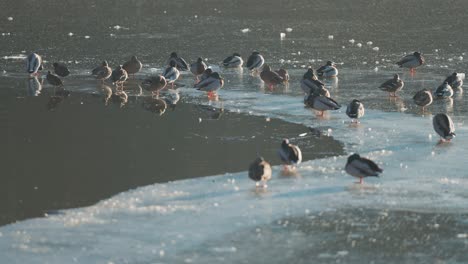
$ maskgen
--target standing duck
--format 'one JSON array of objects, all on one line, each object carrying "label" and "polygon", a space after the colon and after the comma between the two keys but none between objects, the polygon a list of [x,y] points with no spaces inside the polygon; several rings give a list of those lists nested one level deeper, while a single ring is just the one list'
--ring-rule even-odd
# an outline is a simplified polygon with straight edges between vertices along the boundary
[{"label": "standing duck", "polygon": [[136,56],[132,56],[130,60],[124,63],[122,67],[128,73],[126,74],[130,74],[134,76],[134,74],[138,73],[142,68],[142,64],[140,60],[138,60]]},{"label": "standing duck", "polygon": [[314,73],[312,68],[309,68],[305,74],[304,73],[303,78],[301,81],[301,87],[305,94],[308,95],[312,93],[315,93],[316,90],[321,90],[323,86],[324,88],[324,83],[317,79],[316,75]]},{"label": "standing duck", "polygon": [[191,64],[190,67],[190,71],[195,75],[196,81],[197,82],[199,82],[199,76],[202,75],[207,68],[207,66],[204,62],[202,58],[199,57],[196,62]]},{"label": "standing duck", "polygon": [[266,182],[271,179],[272,172],[271,165],[266,161],[265,161],[263,157],[259,157],[256,159],[250,164],[248,174],[249,178],[256,182],[256,187],[262,186],[263,188],[267,188]]},{"label": "standing duck", "polygon": [[253,53],[249,56],[246,66],[250,71],[258,70],[257,71],[263,66],[264,62],[265,61],[263,57],[259,52],[255,51],[256,52],[251,52]]},{"label": "standing duck", "polygon": [[277,74],[283,78],[284,82],[289,82],[289,78],[290,78],[288,71],[282,68],[278,69],[280,70],[275,71]]},{"label": "standing duck", "polygon": [[53,85],[54,87],[59,86],[63,86],[63,82],[58,76],[54,74],[49,71],[48,70],[48,75],[47,73],[46,78],[49,84]]},{"label": "standing duck", "polygon": [[444,82],[447,82],[454,90],[457,89],[461,89],[463,84],[464,74],[455,72],[446,78]]},{"label": "standing duck", "polygon": [[359,183],[362,184],[364,177],[378,177],[383,171],[378,165],[371,160],[362,157],[358,154],[353,154],[348,157],[347,162],[345,167],[345,171],[352,176],[360,179]]},{"label": "standing duck", "polygon": [[112,72],[111,77],[112,82],[116,84],[117,88],[120,84],[123,90],[123,83],[127,80],[128,76],[128,74],[126,70],[124,69],[122,65],[120,65]]},{"label": "standing duck", "polygon": [[272,71],[271,70],[270,66],[265,64],[261,73],[260,74],[261,79],[262,79],[269,88],[271,91],[273,88],[273,86],[284,83],[284,79],[277,73]]},{"label": "standing duck", "polygon": [[145,90],[152,92],[153,96],[156,98],[160,97],[159,96],[159,91],[165,88],[167,84],[167,82],[163,75],[156,75],[158,76],[153,76],[146,79],[142,82],[142,85]]},{"label": "standing duck", "polygon": [[288,139],[283,139],[281,146],[278,152],[278,154],[280,158],[284,164],[284,171],[289,171],[289,166],[291,165],[294,170],[294,166],[300,164],[302,160],[302,153],[299,147],[295,145],[291,144],[290,144]]},{"label": "standing duck", "polygon": [[413,96],[413,100],[415,104],[422,107],[424,111],[424,109],[425,107],[433,103],[433,98],[432,94],[429,90],[425,89],[423,89],[419,91]]},{"label": "standing duck", "polygon": [[398,74],[394,74],[394,76],[392,79],[388,80],[379,86],[380,89],[384,91],[389,92],[390,96],[395,97],[396,97],[396,92],[401,91],[404,85],[404,82],[400,79]]},{"label": "standing duck", "polygon": [[27,67],[27,72],[31,75],[38,76],[38,71],[43,69],[42,64],[42,57],[39,55],[35,53],[32,53],[28,55],[26,59]]},{"label": "standing duck", "polygon": [[341,108],[341,105],[336,102],[336,101],[329,97],[317,95],[318,94],[310,94],[304,101],[305,104],[309,107],[319,112],[317,116],[323,116],[324,112],[324,111],[331,110],[337,110]]},{"label": "standing duck", "polygon": [[446,81],[438,87],[434,93],[434,96],[437,98],[442,99],[449,98],[453,96],[454,92],[451,86]]},{"label": "standing duck", "polygon": [[438,113],[440,114],[436,114],[433,118],[433,127],[436,132],[441,138],[440,142],[450,142],[452,138],[456,135],[454,132],[455,130],[453,122],[451,118],[447,115],[443,113]]},{"label": "standing duck", "polygon": [[231,56],[230,56],[223,60],[223,63],[222,63],[224,67],[229,68],[241,67],[243,63],[243,60],[240,54],[236,53],[235,53]]},{"label": "standing duck", "polygon": [[415,68],[424,64],[425,62],[425,60],[423,56],[418,52],[414,52],[413,54],[407,55],[403,57],[400,61],[396,62],[397,65],[401,68],[409,68],[412,73],[414,73]]},{"label": "standing duck", "polygon": [[220,76],[218,72],[212,72],[210,76],[202,81],[201,81],[194,86],[198,90],[207,92],[209,98],[215,98],[216,96],[216,91],[223,87],[224,83],[224,79]]},{"label": "standing duck", "polygon": [[189,68],[187,62],[182,58],[178,56],[176,52],[172,52],[170,55],[170,57],[168,60],[168,65],[172,64],[169,62],[174,61],[176,62],[176,68],[180,71],[185,71],[189,70]]},{"label": "standing duck", "polygon": [[203,73],[200,78],[200,81],[202,81],[208,78],[213,72],[211,68],[207,68]]},{"label": "standing duck", "polygon": [[69,69],[68,68],[64,63],[60,63],[54,62],[53,65],[55,74],[56,74],[61,77],[65,77],[69,75],[70,73]]},{"label": "standing duck", "polygon": [[112,71],[112,70],[108,65],[107,61],[103,61],[101,65],[92,70],[92,76],[93,74],[96,78],[97,79],[103,81],[111,77]]},{"label": "standing duck", "polygon": [[316,70],[318,76],[321,77],[336,77],[338,74],[338,70],[335,66],[335,64],[331,61],[327,61],[326,65],[321,66],[320,68]]},{"label": "standing duck", "polygon": [[365,111],[363,103],[356,99],[354,99],[347,107],[346,112],[347,116],[351,118],[353,123],[359,123],[359,121],[358,119],[364,116]]},{"label": "standing duck", "polygon": [[180,74],[179,70],[177,69],[175,60],[173,60],[169,62],[170,64],[165,70],[163,73],[163,75],[169,85],[170,83],[173,89],[175,81],[179,78]]}]

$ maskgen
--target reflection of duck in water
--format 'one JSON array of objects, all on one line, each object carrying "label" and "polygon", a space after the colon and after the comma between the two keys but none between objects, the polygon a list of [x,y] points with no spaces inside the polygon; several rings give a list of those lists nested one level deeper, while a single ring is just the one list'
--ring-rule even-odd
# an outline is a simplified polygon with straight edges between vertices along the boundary
[{"label": "reflection of duck in water", "polygon": [[57,75],[53,74],[49,71],[46,77],[46,81],[47,80],[49,84],[53,85],[54,87],[58,87],[63,86],[63,82]]},{"label": "reflection of duck in water", "polygon": [[456,135],[454,132],[455,130],[453,122],[451,118],[447,115],[443,113],[438,113],[440,114],[436,114],[433,118],[433,127],[436,132],[441,138],[440,143],[446,142],[450,142],[452,138]]},{"label": "reflection of duck in water", "polygon": [[104,102],[107,107],[108,103],[108,102],[111,97],[113,92],[112,91],[111,87],[107,86],[109,85],[102,84],[97,86],[97,90],[102,94],[104,98]]},{"label": "reflection of duck in water", "polygon": [[27,91],[28,96],[38,96],[41,92],[42,88],[42,84],[39,80],[37,76],[33,76],[33,77],[28,78],[28,84]]},{"label": "reflection of duck in water", "polygon": [[176,105],[180,99],[179,91],[171,89],[167,91],[164,96],[164,99],[169,106],[173,110],[175,110],[176,106]]},{"label": "reflection of duck in water", "polygon": [[167,103],[163,100],[158,98],[154,98],[148,97],[144,99],[142,106],[144,109],[157,114],[162,115],[164,114],[167,108]]},{"label": "reflection of duck in water", "polygon": [[128,95],[125,91],[121,90],[119,90],[117,91],[111,95],[111,97],[112,101],[116,103],[120,103],[120,107],[123,107],[126,103],[127,105],[128,99]]},{"label": "reflection of duck in water", "polygon": [[202,113],[204,117],[209,119],[216,120],[220,119],[220,118],[224,113],[224,109],[222,106],[219,108],[213,106],[203,105],[197,105],[196,107],[199,111],[201,115]]},{"label": "reflection of duck in water", "polygon": [[70,91],[63,88],[64,87],[59,87],[54,93],[51,97],[50,95],[46,108],[47,107],[48,110],[55,110],[64,99],[68,97],[71,93]]},{"label": "reflection of duck in water", "polygon": [[250,164],[248,174],[249,178],[256,182],[256,187],[260,186],[264,188],[268,188],[266,182],[271,179],[272,170],[270,164],[261,157],[258,157],[254,162]]}]

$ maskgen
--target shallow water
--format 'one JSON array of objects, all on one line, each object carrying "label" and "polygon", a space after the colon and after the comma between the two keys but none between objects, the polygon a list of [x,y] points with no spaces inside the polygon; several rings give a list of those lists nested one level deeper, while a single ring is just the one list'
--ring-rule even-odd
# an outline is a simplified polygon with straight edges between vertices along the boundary
[{"label": "shallow water", "polygon": [[[30,94],[21,59],[23,51],[38,50],[49,63],[55,60],[70,61],[74,76],[65,80],[65,87],[72,92],[70,102],[75,94],[94,94],[96,85],[88,76],[89,69],[105,58],[115,65],[137,53],[146,68],[136,78],[161,71],[171,51],[177,51],[190,62],[200,55],[225,77],[226,85],[219,93],[219,102],[208,101],[204,95],[189,88],[193,82],[191,74],[184,74],[178,84],[184,103],[213,106],[249,115],[281,120],[310,127],[305,137],[322,139],[324,134],[341,141],[347,153],[357,152],[376,161],[385,170],[381,178],[366,179],[365,185],[359,186],[343,171],[347,156],[323,150],[319,153],[333,156],[304,162],[298,169],[296,177],[282,177],[278,166],[266,191],[255,190],[245,171],[151,185],[122,193],[86,208],[58,211],[46,218],[28,220],[0,228],[0,246],[3,257],[11,263],[92,263],[99,262],[122,263],[204,263],[218,261],[234,263],[309,263],[313,261],[323,263],[401,262],[408,263],[466,263],[468,180],[464,159],[467,155],[467,96],[458,92],[452,100],[436,100],[424,113],[412,103],[412,94],[423,88],[435,89],[452,71],[467,72],[466,49],[468,39],[464,33],[467,1],[343,1],[316,3],[300,1],[274,5],[271,1],[239,2],[221,2],[217,1],[160,3],[152,1],[91,2],[81,5],[18,1],[1,6],[0,17],[14,19],[2,24],[0,31],[11,32],[0,40],[2,87],[8,86],[13,97],[23,97]],[[343,108],[319,118],[303,106],[299,80],[308,65],[316,68],[329,59],[339,63],[340,78],[326,81],[332,97],[344,105],[358,97],[366,106],[366,115],[358,126],[351,126]],[[260,50],[273,68],[284,67],[290,71],[291,81],[288,86],[269,91],[258,77],[244,71],[219,69],[218,62],[233,52],[239,52],[245,57],[253,50]],[[457,137],[449,144],[437,144],[438,138],[432,128],[432,116],[440,112],[449,114],[455,122]],[[413,75],[393,65],[400,57],[420,49],[428,62]],[[406,85],[398,98],[390,98],[376,87],[398,72]],[[52,88],[45,86],[39,97],[47,95]],[[25,98],[9,102],[17,105],[31,99]],[[36,16],[24,16],[35,10],[39,11]],[[2,116],[10,109],[1,106]],[[285,40],[280,40],[281,32],[286,32]]]}]

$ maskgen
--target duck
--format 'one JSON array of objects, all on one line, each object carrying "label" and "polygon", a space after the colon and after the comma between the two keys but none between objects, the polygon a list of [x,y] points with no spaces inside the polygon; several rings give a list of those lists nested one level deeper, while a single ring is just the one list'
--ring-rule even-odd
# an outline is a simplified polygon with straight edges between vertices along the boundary
[{"label": "duck", "polygon": [[294,169],[295,165],[297,165],[301,163],[302,159],[302,153],[300,149],[297,145],[294,145],[289,142],[289,139],[283,139],[279,151],[278,149],[278,154],[281,160],[284,164],[284,168],[283,166],[284,171],[289,171],[290,165]]},{"label": "duck", "polygon": [[61,77],[65,77],[69,75],[70,73],[70,72],[67,66],[63,63],[54,62],[53,65],[55,74],[56,74]]},{"label": "duck", "polygon": [[442,143],[445,142],[449,142],[456,136],[455,131],[454,125],[452,119],[447,115],[443,113],[438,113],[440,114],[436,114],[433,118],[433,127],[435,131],[441,138],[440,142]]},{"label": "duck", "polygon": [[454,72],[443,81],[446,82],[455,90],[456,89],[461,89],[463,84],[464,74]]},{"label": "duck", "polygon": [[434,96],[437,98],[442,99],[449,98],[453,96],[454,92],[451,86],[446,81],[438,87],[434,93]]},{"label": "duck", "polygon": [[409,68],[411,72],[414,72],[415,68],[420,66],[424,64],[425,63],[425,59],[424,58],[420,52],[413,52],[415,53],[404,56],[401,60],[395,63],[401,68]]},{"label": "duck", "polygon": [[413,96],[413,100],[416,105],[420,106],[424,109],[425,107],[430,105],[433,101],[433,97],[431,92],[430,91],[426,89],[423,89],[419,91]]},{"label": "duck", "polygon": [[180,71],[188,71],[189,69],[189,67],[187,63],[183,58],[178,56],[176,52],[172,52],[170,55],[170,57],[168,60],[168,64],[169,66],[171,61],[175,61],[176,63],[176,68]]},{"label": "duck", "polygon": [[164,76],[160,75],[156,75],[158,76],[153,76],[145,79],[142,83],[143,88],[148,91],[152,92],[153,96],[153,97],[158,98],[159,96],[159,91],[165,88],[167,84],[167,82]]},{"label": "duck", "polygon": [[53,85],[54,87],[57,86],[63,86],[63,81],[56,75],[52,73],[50,72],[52,71],[48,71],[46,78],[49,84]]},{"label": "duck", "polygon": [[127,80],[128,76],[128,75],[127,71],[123,68],[123,65],[119,65],[112,71],[111,78],[112,82],[116,84],[116,86],[117,86],[121,85],[123,90],[123,83]]},{"label": "duck", "polygon": [[190,71],[195,75],[196,81],[197,83],[199,80],[199,76],[202,75],[207,68],[207,66],[204,62],[202,58],[199,57],[196,62],[191,64],[190,67]]},{"label": "duck", "polygon": [[111,77],[112,71],[112,70],[108,65],[107,61],[103,61],[101,65],[97,67],[92,70],[92,76],[93,74],[96,78],[97,79],[102,81],[103,82],[107,79]]},{"label": "duck", "polygon": [[345,167],[345,171],[352,176],[360,179],[359,184],[363,184],[363,178],[368,177],[379,177],[379,174],[383,172],[383,170],[376,163],[369,159],[361,157],[359,154],[356,153],[349,156],[347,160]]},{"label": "duck", "polygon": [[398,96],[396,94],[396,92],[401,91],[404,86],[404,82],[400,79],[398,74],[394,74],[394,76],[392,79],[388,80],[380,85],[379,88],[384,91],[389,92],[390,96],[394,97]]},{"label": "duck", "polygon": [[324,111],[331,110],[337,110],[341,108],[341,105],[331,98],[330,97],[322,96],[313,93],[306,97],[307,98],[303,101],[307,106],[319,112],[317,116],[323,116],[324,112]]},{"label": "duck", "polygon": [[233,53],[233,55],[229,56],[223,60],[223,66],[227,68],[231,68],[242,67],[243,63],[243,60],[240,54],[236,53]]},{"label": "duck", "polygon": [[177,61],[173,60],[168,63],[170,63],[163,73],[163,75],[169,85],[170,83],[173,89],[175,82],[179,77],[180,75],[180,73],[176,66],[176,62]]},{"label": "duck", "polygon": [[211,68],[207,68],[203,73],[200,78],[200,81],[202,81],[208,78],[213,72]]},{"label": "duck", "polygon": [[133,75],[137,73],[141,70],[143,65],[142,64],[140,60],[134,55],[132,55],[130,60],[124,63],[122,67],[127,73]]},{"label": "duck", "polygon": [[265,64],[261,73],[260,72],[260,77],[270,89],[271,91],[273,88],[273,86],[284,83],[284,79],[277,73],[273,71],[271,71],[271,69],[269,65]]},{"label": "duck", "polygon": [[321,90],[325,85],[324,83],[320,81],[314,73],[312,68],[309,68],[305,74],[304,74],[302,79],[301,82],[301,87],[305,94],[308,95],[312,93],[315,93],[316,90]]},{"label": "duck", "polygon": [[258,51],[254,51],[249,57],[247,61],[246,67],[251,71],[255,71],[254,70],[258,71],[263,65],[265,61],[263,57]]},{"label": "duck", "polygon": [[289,82],[289,78],[290,78],[288,71],[285,69],[281,68],[276,71],[275,72],[280,76],[283,78],[284,82]]},{"label": "duck", "polygon": [[327,61],[326,65],[321,66],[321,67],[316,70],[318,76],[321,77],[336,77],[338,74],[338,70],[335,66],[334,62],[330,61]]},{"label": "duck", "polygon": [[362,102],[356,99],[355,99],[351,101],[347,107],[346,112],[347,116],[351,118],[352,119],[352,123],[359,123],[359,121],[358,119],[364,116],[365,112],[365,110],[364,106]]},{"label": "duck", "polygon": [[39,75],[38,71],[43,69],[42,62],[42,57],[36,53],[32,53],[28,55],[26,59],[27,67],[27,72],[31,75],[37,76]]},{"label": "duck", "polygon": [[264,188],[268,188],[266,182],[271,179],[272,173],[272,169],[270,163],[269,163],[262,157],[258,157],[250,164],[249,168],[248,173],[249,178],[256,182],[256,187],[260,186]]},{"label": "duck", "polygon": [[216,91],[222,88],[224,84],[224,78],[221,77],[218,72],[212,72],[209,77],[198,83],[194,86],[198,90],[207,92],[209,98],[214,98],[216,95]]}]

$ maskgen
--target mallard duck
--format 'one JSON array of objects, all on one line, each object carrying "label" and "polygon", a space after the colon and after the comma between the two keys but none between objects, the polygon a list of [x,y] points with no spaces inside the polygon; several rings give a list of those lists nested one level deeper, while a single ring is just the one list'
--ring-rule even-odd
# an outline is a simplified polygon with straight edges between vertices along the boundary
[{"label": "mallard duck", "polygon": [[403,57],[400,61],[396,62],[396,63],[400,68],[404,67],[405,68],[409,68],[411,72],[414,72],[414,69],[419,66],[423,65],[425,62],[425,60],[423,56],[418,52],[414,52],[413,54],[407,55]]},{"label": "mallard duck", "polygon": [[101,65],[97,67],[92,70],[92,76],[93,74],[96,78],[97,79],[103,81],[111,77],[112,71],[112,70],[108,65],[107,61],[103,61]]},{"label": "mallard duck", "polygon": [[116,86],[117,86],[121,85],[123,89],[123,83],[127,80],[128,76],[128,74],[126,70],[124,69],[122,65],[118,65],[114,70],[111,75],[111,78],[112,82],[116,84]]},{"label": "mallard duck", "polygon": [[280,70],[275,71],[277,74],[283,78],[284,82],[288,82],[290,77],[288,71],[282,68],[278,69]]},{"label": "mallard duck", "polygon": [[53,85],[54,86],[61,86],[63,85],[63,81],[56,75],[48,71],[46,78],[49,84]]},{"label": "mallard duck", "polygon": [[170,83],[173,88],[174,86],[175,81],[179,78],[180,74],[179,70],[177,69],[175,60],[171,60],[173,61],[170,61],[170,65],[167,67],[163,73],[163,75],[169,85]]},{"label": "mallard duck", "polygon": [[270,90],[273,89],[273,86],[284,83],[284,79],[277,73],[272,71],[271,70],[270,66],[265,64],[261,73],[260,72],[260,76],[261,78],[270,89]]},{"label": "mallard duck", "polygon": [[364,177],[378,177],[383,171],[377,164],[370,160],[362,157],[358,154],[353,154],[348,157],[347,162],[345,167],[345,171],[352,176],[360,179],[359,183],[362,184]]},{"label": "mallard duck", "polygon": [[230,56],[223,60],[223,66],[228,68],[241,67],[243,63],[243,61],[242,56],[237,53],[235,53],[231,56]]},{"label": "mallard duck", "polygon": [[449,98],[453,96],[454,92],[452,88],[448,83],[449,82],[445,82],[439,86],[434,93],[434,95],[436,98],[440,98],[444,99],[445,98]]},{"label": "mallard duck", "polygon": [[318,76],[321,77],[336,77],[338,74],[338,70],[335,66],[335,64],[331,61],[327,61],[326,65],[321,66],[320,68],[316,70]]},{"label": "mallard duck", "polygon": [[35,53],[32,53],[27,56],[26,61],[27,67],[27,71],[29,74],[37,76],[38,75],[38,71],[43,69],[42,64],[42,57],[39,55]]},{"label": "mallard duck", "polygon": [[218,90],[223,87],[224,83],[224,79],[220,76],[218,72],[212,72],[210,76],[202,81],[201,81],[194,86],[198,90],[207,92],[210,98],[215,96],[217,90]]},{"label": "mallard duck", "polygon": [[56,74],[61,77],[65,77],[69,75],[70,73],[69,69],[68,68],[64,63],[60,63],[54,62],[53,65],[55,74]]},{"label": "mallard duck", "polygon": [[305,94],[308,95],[317,91],[320,91],[325,86],[324,83],[317,79],[316,75],[314,74],[313,69],[309,68],[305,74],[304,73],[303,78],[301,81],[301,87]]},{"label": "mallard duck", "polygon": [[432,94],[429,90],[425,89],[423,89],[419,91],[413,96],[413,100],[415,104],[424,108],[425,107],[431,104],[432,104],[433,100]]},{"label": "mallard duck", "polygon": [[142,64],[140,60],[138,60],[136,56],[132,56],[130,60],[124,63],[122,67],[127,73],[133,75],[139,72],[142,68]]},{"label": "mallard duck", "polygon": [[199,57],[196,62],[191,64],[190,66],[190,70],[195,76],[197,83],[199,80],[199,75],[202,75],[207,68],[207,65],[204,63],[203,59]]},{"label": "mallard duck", "polygon": [[263,57],[259,52],[255,51],[249,57],[246,66],[250,71],[257,70],[258,70],[263,66],[264,62],[265,61]]},{"label": "mallard duck", "polygon": [[178,56],[176,52],[172,52],[170,55],[170,57],[167,64],[170,65],[171,60],[176,62],[176,68],[181,71],[185,71],[189,70],[189,68],[187,62],[182,58]]},{"label": "mallard duck", "polygon": [[364,116],[365,112],[364,106],[362,102],[356,99],[350,102],[350,103],[347,107],[346,112],[347,116],[351,118],[353,123],[359,123],[358,119]]},{"label": "mallard duck", "polygon": [[288,172],[290,164],[294,169],[294,166],[300,164],[302,160],[302,153],[299,147],[296,145],[291,144],[288,139],[283,139],[280,149],[278,150],[278,154],[281,160],[284,164],[284,170]]},{"label": "mallard duck", "polygon": [[271,165],[266,161],[265,161],[263,157],[258,157],[250,164],[248,174],[249,178],[256,182],[257,187],[261,186],[265,189],[267,187],[266,182],[271,179],[272,172]]},{"label": "mallard duck", "polygon": [[450,142],[452,138],[456,135],[454,132],[455,130],[453,122],[451,118],[447,115],[443,113],[438,113],[440,114],[436,114],[433,118],[433,127],[436,132],[441,138],[441,142]]},{"label": "mallard duck", "polygon": [[202,81],[208,78],[213,72],[211,68],[207,68],[203,73],[200,78],[200,81]]},{"label": "mallard duck", "polygon": [[446,82],[455,90],[456,89],[462,88],[463,82],[463,80],[465,76],[465,74],[454,72],[443,81]]},{"label": "mallard duck", "polygon": [[384,91],[389,92],[390,96],[396,97],[396,92],[401,91],[404,85],[404,82],[400,79],[398,74],[394,74],[394,76],[392,79],[388,80],[379,86],[380,89]]},{"label": "mallard duck", "polygon": [[165,88],[167,84],[167,82],[163,75],[156,75],[158,76],[153,76],[146,79],[142,82],[142,85],[145,90],[152,92],[153,96],[155,96],[157,99],[159,96],[159,91]]},{"label": "mallard duck", "polygon": [[324,111],[331,110],[337,110],[341,108],[341,105],[336,102],[336,101],[329,97],[317,95],[315,94],[311,94],[305,99],[304,103],[309,107],[317,111],[319,111],[319,116],[323,116],[324,112]]}]

